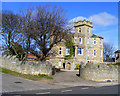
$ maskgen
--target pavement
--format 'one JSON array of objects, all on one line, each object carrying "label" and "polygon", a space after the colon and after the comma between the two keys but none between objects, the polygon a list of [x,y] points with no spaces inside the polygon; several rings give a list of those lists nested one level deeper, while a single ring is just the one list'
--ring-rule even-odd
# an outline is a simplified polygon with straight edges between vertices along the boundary
[{"label": "pavement", "polygon": [[[111,86],[118,85],[118,82],[97,82],[85,80],[81,78],[76,75],[77,73],[78,75],[79,71],[69,71],[61,70],[61,72],[57,72],[53,77],[54,78],[53,80],[49,80],[35,81],[30,80],[19,77],[16,77],[8,74],[0,73],[1,76],[2,74],[2,78],[0,78],[0,81],[3,83],[0,83],[0,86],[2,90],[1,89],[0,93],[15,93],[15,92],[19,93],[20,92],[25,93],[29,92],[28,93],[32,92],[30,93],[37,93],[41,92],[45,93],[49,92],[52,93],[56,92],[57,93],[64,93],[64,91],[65,89],[66,91],[67,89],[66,94],[68,90],[73,90],[74,88],[77,90],[76,88],[80,88],[78,89],[80,90],[84,90],[84,87],[86,87],[85,89],[97,88],[107,86]],[[76,91],[71,92],[73,93]],[[79,93],[77,91],[75,92]],[[68,88],[73,88],[71,89]]]}]

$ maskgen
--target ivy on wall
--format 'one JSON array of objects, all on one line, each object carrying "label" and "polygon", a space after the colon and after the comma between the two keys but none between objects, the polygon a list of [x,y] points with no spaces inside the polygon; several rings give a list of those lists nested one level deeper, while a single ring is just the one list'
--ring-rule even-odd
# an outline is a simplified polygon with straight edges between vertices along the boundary
[{"label": "ivy on wall", "polygon": [[64,43],[67,48],[70,48],[70,55],[67,55],[63,58],[66,60],[70,59],[72,57],[74,50],[74,42],[73,44],[72,40],[68,40]]}]

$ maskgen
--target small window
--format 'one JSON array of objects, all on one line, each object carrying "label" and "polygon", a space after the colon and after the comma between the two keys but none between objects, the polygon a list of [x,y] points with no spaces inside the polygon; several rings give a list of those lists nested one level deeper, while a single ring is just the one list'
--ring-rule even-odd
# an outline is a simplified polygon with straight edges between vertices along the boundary
[{"label": "small window", "polygon": [[96,38],[94,38],[94,44],[96,44]]},{"label": "small window", "polygon": [[87,28],[87,32],[89,33],[89,28]]},{"label": "small window", "polygon": [[81,33],[81,28],[79,28],[79,33]]},{"label": "small window", "polygon": [[61,60],[59,60],[59,66],[61,66]]},{"label": "small window", "polygon": [[70,55],[70,48],[66,48],[66,55]]},{"label": "small window", "polygon": [[75,43],[77,43],[77,36],[75,36]]},{"label": "small window", "polygon": [[102,55],[102,50],[100,50],[100,58]]},{"label": "small window", "polygon": [[94,50],[94,55],[96,58],[96,50]]},{"label": "small window", "polygon": [[59,55],[61,55],[61,48],[59,48]]},{"label": "small window", "polygon": [[89,39],[88,37],[87,44],[89,44]]},{"label": "small window", "polygon": [[100,40],[100,45],[101,43],[101,38]]},{"label": "small window", "polygon": [[78,48],[77,50],[77,54],[80,55],[84,54],[83,53],[83,48]]},{"label": "small window", "polygon": [[80,44],[82,44],[82,38],[78,39],[80,40]]}]

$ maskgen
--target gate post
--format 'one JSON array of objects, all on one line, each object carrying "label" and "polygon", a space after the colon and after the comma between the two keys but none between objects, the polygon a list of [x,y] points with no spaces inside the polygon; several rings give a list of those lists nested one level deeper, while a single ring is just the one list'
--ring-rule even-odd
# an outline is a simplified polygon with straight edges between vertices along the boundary
[{"label": "gate post", "polygon": [[52,69],[52,75],[55,75],[55,66],[53,66]]}]

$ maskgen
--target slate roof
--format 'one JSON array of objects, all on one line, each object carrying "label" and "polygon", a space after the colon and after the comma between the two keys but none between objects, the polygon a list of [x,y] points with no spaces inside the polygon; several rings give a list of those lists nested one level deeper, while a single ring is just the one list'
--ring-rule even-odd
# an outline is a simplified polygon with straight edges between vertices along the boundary
[{"label": "slate roof", "polygon": [[99,36],[98,36],[95,34],[94,33],[91,37],[95,38],[94,37],[102,38],[103,40],[103,37]]}]

